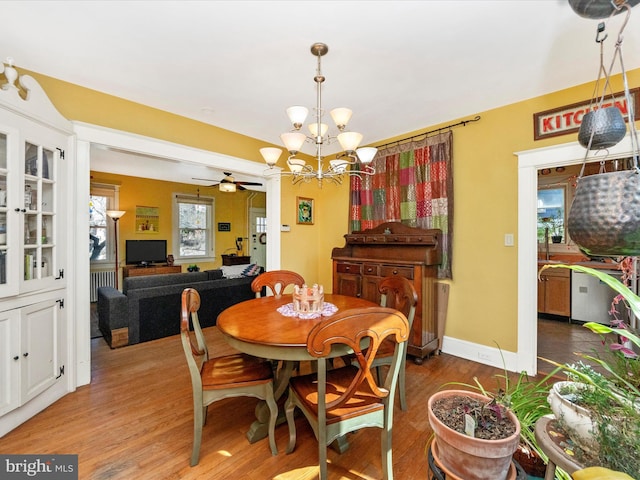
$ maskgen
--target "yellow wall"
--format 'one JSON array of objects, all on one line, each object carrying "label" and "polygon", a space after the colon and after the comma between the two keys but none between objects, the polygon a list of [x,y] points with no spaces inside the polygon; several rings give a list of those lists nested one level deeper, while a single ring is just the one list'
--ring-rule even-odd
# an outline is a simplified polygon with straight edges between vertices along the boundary
[{"label": "yellow wall", "polygon": [[[196,195],[198,187],[193,185],[139,178],[91,171],[92,181],[99,183],[111,183],[119,185],[119,209],[128,212],[120,219],[118,227],[120,261],[123,266],[125,262],[125,240],[130,239],[134,240],[147,239],[167,239],[167,254],[175,253],[172,238],[172,193]],[[243,241],[243,253],[235,250],[235,238],[240,237],[247,238],[247,199],[250,193],[248,190],[243,191],[239,190],[234,193],[220,193],[218,189],[199,187],[201,195],[215,198],[215,262],[194,262],[203,270],[221,267],[221,253],[234,253],[250,255],[248,239]],[[135,228],[135,206],[151,206],[159,208],[159,231],[155,233],[139,233]],[[256,208],[264,208],[266,194],[259,192],[252,201],[252,206]],[[217,222],[231,222],[231,232],[217,231]],[[183,272],[189,266],[184,263]]]},{"label": "yellow wall", "polygon": [[[517,159],[514,152],[575,141],[577,136],[573,134],[537,141],[533,141],[533,114],[538,112],[589,99],[594,85],[588,84],[484,112],[470,112],[462,118],[454,118],[440,125],[425,125],[423,129],[381,142],[387,142],[480,115],[481,121],[454,129],[453,141],[455,209],[453,259],[453,279],[451,283],[446,335],[459,339],[494,347],[498,344],[505,351],[515,351],[517,338]],[[265,144],[254,139],[42,76],[34,74],[57,107],[67,118],[137,133],[261,162],[258,149]],[[321,190],[315,183],[292,186],[285,179],[283,183],[282,204],[282,223],[291,225],[291,232],[282,234],[282,267],[300,272],[309,283],[319,282],[328,288],[331,284],[331,247],[344,245],[343,235],[348,229],[348,185],[336,186],[326,183]],[[311,197],[316,200],[315,225],[297,225],[295,221],[295,196]],[[630,87],[634,88],[640,84],[640,70],[629,72]],[[504,247],[504,233],[516,234],[516,247]],[[619,78],[614,78],[613,91],[622,91],[622,85]],[[491,92],[478,92],[478,95],[491,95]]]}]

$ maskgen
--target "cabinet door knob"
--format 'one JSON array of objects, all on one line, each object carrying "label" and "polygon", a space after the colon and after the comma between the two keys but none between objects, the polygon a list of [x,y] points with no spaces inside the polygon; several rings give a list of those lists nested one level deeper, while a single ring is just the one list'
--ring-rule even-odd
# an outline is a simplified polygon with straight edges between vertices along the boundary
[{"label": "cabinet door knob", "polygon": [[15,356],[14,355],[13,360],[17,361],[19,358],[19,356]]},{"label": "cabinet door knob", "polygon": [[28,357],[29,353],[28,352],[24,352],[26,353],[23,353],[23,357]]},{"label": "cabinet door knob", "polygon": [[393,270],[393,274],[396,275],[398,274],[398,271],[397,270]]}]

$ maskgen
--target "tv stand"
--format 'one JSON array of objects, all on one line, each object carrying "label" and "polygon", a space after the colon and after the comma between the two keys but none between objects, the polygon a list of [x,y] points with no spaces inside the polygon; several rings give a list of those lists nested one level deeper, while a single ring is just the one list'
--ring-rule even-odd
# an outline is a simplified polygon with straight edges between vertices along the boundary
[{"label": "tv stand", "polygon": [[153,275],[175,273],[181,273],[182,269],[180,265],[171,266],[164,264],[148,264],[144,266],[136,265],[127,265],[123,267],[123,278],[137,276]]}]

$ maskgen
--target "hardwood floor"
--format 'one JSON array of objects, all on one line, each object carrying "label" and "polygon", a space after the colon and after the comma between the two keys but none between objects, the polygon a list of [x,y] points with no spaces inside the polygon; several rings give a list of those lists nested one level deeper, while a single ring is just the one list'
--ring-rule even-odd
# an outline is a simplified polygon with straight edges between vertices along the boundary
[{"label": "hardwood floor", "polygon": [[[297,420],[298,436],[296,450],[290,455],[285,454],[288,435],[286,425],[280,425],[275,432],[279,455],[271,456],[266,439],[250,445],[244,436],[254,417],[255,398],[226,399],[209,407],[208,422],[204,428],[199,465],[189,467],[192,444],[192,409],[191,386],[179,336],[175,336],[111,351],[101,338],[93,339],[92,383],[78,389],[0,439],[0,451],[4,454],[79,454],[79,479],[197,479],[300,480],[317,478],[317,442],[302,415]],[[395,478],[399,480],[426,479],[428,466],[425,447],[431,435],[426,413],[427,398],[445,383],[451,381],[471,382],[476,375],[489,389],[497,384],[492,376],[503,371],[444,354],[427,359],[421,367],[407,361],[407,389],[408,411],[402,412],[396,404],[394,416],[393,460]],[[381,479],[379,429],[369,428],[349,435],[350,449],[342,455],[330,450],[329,479],[334,480]],[[215,327],[205,329],[211,351],[221,355],[232,351]]]},{"label": "hardwood floor", "polygon": [[[537,344],[538,356],[553,360],[559,363],[572,363],[579,360],[575,353],[583,353],[592,354],[595,352],[603,352],[603,347],[599,335],[592,332],[580,324],[574,323],[570,323],[564,320],[559,320],[540,318],[538,320],[538,340]],[[549,373],[554,367],[554,366],[542,360],[538,359],[538,372]]]}]

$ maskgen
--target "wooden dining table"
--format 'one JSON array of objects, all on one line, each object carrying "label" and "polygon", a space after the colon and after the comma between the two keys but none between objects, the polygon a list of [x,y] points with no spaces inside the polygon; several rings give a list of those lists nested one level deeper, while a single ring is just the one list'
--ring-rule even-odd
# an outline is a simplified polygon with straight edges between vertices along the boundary
[{"label": "wooden dining table", "polygon": [[[277,370],[274,385],[274,395],[277,402],[285,392],[297,361],[317,360],[307,352],[307,338],[312,328],[321,321],[322,317],[307,319],[282,315],[277,309],[292,303],[292,294],[286,294],[279,297],[269,296],[243,301],[228,308],[221,312],[217,319],[217,326],[227,342],[237,350],[258,357],[282,361]],[[334,305],[340,310],[378,306],[373,302],[357,297],[333,294],[324,294],[324,301]],[[268,433],[268,409],[261,403],[256,409],[257,420],[253,423],[247,435],[248,440],[252,443],[266,437]],[[343,356],[351,352],[337,349],[332,351],[331,357]],[[338,447],[341,451],[347,448],[346,443]]]}]

